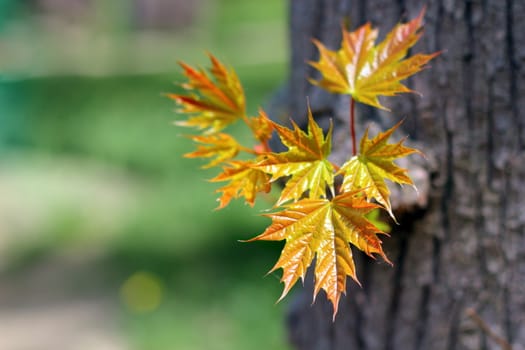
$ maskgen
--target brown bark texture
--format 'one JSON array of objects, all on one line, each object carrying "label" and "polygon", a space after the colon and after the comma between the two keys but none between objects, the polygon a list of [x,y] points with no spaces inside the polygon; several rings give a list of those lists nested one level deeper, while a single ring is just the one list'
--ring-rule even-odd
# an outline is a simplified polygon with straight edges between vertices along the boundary
[{"label": "brown bark texture", "polygon": [[427,1],[395,0],[290,0],[290,34],[291,56],[290,80],[273,109],[277,118],[284,119],[291,115],[297,122],[305,122],[307,96],[316,120],[326,127],[331,119],[334,124],[334,161],[349,158],[351,152],[348,131],[349,96],[332,95],[308,83],[307,77],[320,77],[306,62],[319,56],[310,38],[317,38],[333,50],[339,48],[341,23],[349,23],[354,28],[369,21],[380,29],[380,39],[398,22],[414,18],[426,4],[425,33],[413,51],[429,53],[442,50],[443,54],[430,63],[432,67],[408,80],[407,84],[423,95],[404,95],[382,99],[392,110],[391,114],[361,105],[357,111],[358,135],[370,122],[384,130],[406,117],[399,136],[409,135],[409,144],[422,150],[428,157],[410,156],[407,164],[420,189],[419,196],[411,189],[396,190],[394,203],[400,224],[394,225],[390,237],[384,238],[384,249],[395,266],[368,258],[354,250],[362,287],[349,280],[347,296],[342,298],[336,320],[332,322],[332,307],[321,294],[312,306],[312,279],[308,278],[304,289],[298,286],[287,317],[287,324],[291,343],[299,350],[358,349],[362,350],[475,349],[525,349],[525,117],[522,113],[525,99],[525,0],[431,0]]}]

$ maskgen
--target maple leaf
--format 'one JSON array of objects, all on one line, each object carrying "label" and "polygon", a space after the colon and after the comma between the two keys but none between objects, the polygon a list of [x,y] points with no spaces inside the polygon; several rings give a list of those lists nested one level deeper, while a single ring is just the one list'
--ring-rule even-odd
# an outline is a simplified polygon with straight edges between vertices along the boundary
[{"label": "maple leaf", "polygon": [[308,125],[307,134],[296,125],[292,120],[293,130],[275,123],[273,125],[284,145],[288,147],[288,151],[279,153],[267,153],[264,160],[258,163],[256,167],[265,172],[272,175],[271,182],[285,176],[291,176],[281,193],[276,205],[280,205],[289,200],[298,200],[308,190],[310,198],[321,198],[325,196],[327,185],[333,193],[334,168],[327,158],[330,153],[331,145],[331,127],[325,139],[322,130],[314,120],[310,109],[308,115]]},{"label": "maple leaf", "polygon": [[229,166],[225,166],[222,173],[210,180],[211,182],[230,181],[227,185],[216,190],[216,192],[222,192],[221,196],[218,200],[220,204],[217,209],[221,209],[227,206],[232,199],[241,197],[241,196],[245,197],[246,202],[253,207],[257,193],[262,192],[268,193],[271,188],[270,178],[266,173],[254,167],[254,161],[230,161]]},{"label": "maple leaf", "polygon": [[334,319],[337,312],[339,300],[342,293],[346,293],[346,279],[348,275],[358,283],[350,243],[373,258],[373,254],[379,254],[386,262],[391,263],[383,252],[380,241],[376,234],[383,233],[363,216],[379,206],[369,202],[357,191],[340,194],[332,199],[303,199],[285,206],[283,211],[264,215],[272,218],[272,224],[260,235],[249,241],[266,240],[272,241],[287,240],[279,259],[270,272],[283,268],[283,274],[281,280],[284,284],[284,289],[280,300],[286,295],[300,277],[304,282],[307,269],[316,256],[314,299],[321,289],[325,291],[334,308]]},{"label": "maple leaf", "polygon": [[190,153],[183,155],[187,158],[209,158],[214,157],[214,159],[202,167],[205,168],[210,168],[233,158],[238,154],[241,147],[237,141],[233,137],[228,134],[220,133],[209,135],[193,135],[188,137],[194,141],[203,144],[198,146],[196,150]]},{"label": "maple leaf", "polygon": [[399,93],[415,92],[399,82],[423,69],[430,60],[440,54],[440,52],[429,54],[417,54],[403,60],[411,47],[415,45],[422,33],[423,19],[425,10],[424,8],[416,18],[405,24],[398,24],[385,38],[379,45],[374,45],[378,35],[378,30],[372,28],[369,22],[352,32],[342,29],[342,37],[341,48],[337,51],[328,50],[319,40],[312,40],[319,50],[320,56],[319,61],[308,63],[321,72],[322,77],[320,81],[310,79],[311,83],[319,86],[331,92],[351,95],[356,101],[386,110],[389,110],[379,103],[378,96],[393,96]]},{"label": "maple leaf", "polygon": [[351,191],[361,189],[369,199],[374,199],[384,207],[394,219],[390,202],[390,192],[385,181],[387,179],[396,183],[414,185],[407,173],[407,169],[402,168],[393,163],[395,159],[409,155],[413,153],[420,153],[418,150],[402,145],[406,138],[394,144],[387,143],[389,138],[402,122],[400,122],[393,127],[385,132],[381,132],[374,139],[368,139],[368,128],[365,132],[361,140],[359,153],[341,166],[339,173],[344,173],[344,178],[341,187],[341,191]]},{"label": "maple leaf", "polygon": [[259,109],[259,115],[256,117],[252,117],[249,119],[249,123],[252,130],[256,139],[262,143],[265,143],[269,141],[272,135],[274,129],[274,125],[266,113],[263,109]]},{"label": "maple leaf", "polygon": [[216,58],[212,54],[208,54],[212,65],[209,70],[210,76],[204,69],[196,69],[182,62],[179,63],[184,70],[184,74],[188,79],[187,83],[182,84],[182,87],[190,92],[188,95],[176,94],[172,93],[167,95],[170,98],[175,100],[180,106],[179,112],[192,115],[188,120],[175,123],[182,126],[196,127],[201,130],[206,129],[211,133],[217,132],[241,118],[245,118],[245,96],[240,82],[234,70],[229,70]]}]

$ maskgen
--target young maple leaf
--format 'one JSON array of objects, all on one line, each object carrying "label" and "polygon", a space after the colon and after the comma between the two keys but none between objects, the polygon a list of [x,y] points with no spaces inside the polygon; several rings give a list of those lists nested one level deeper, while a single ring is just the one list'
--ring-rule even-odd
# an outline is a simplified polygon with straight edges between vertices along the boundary
[{"label": "young maple leaf", "polygon": [[395,159],[409,155],[413,153],[420,153],[418,150],[402,145],[406,138],[394,144],[387,143],[389,138],[392,134],[399,126],[401,122],[385,132],[381,132],[373,139],[368,139],[368,128],[365,132],[361,140],[359,154],[354,156],[341,167],[339,173],[344,173],[344,178],[341,187],[341,191],[345,192],[361,189],[369,199],[374,199],[384,207],[389,213],[394,218],[390,202],[390,192],[385,182],[385,179],[401,184],[408,184],[414,186],[413,182],[407,173],[407,169],[402,168],[393,163]]},{"label": "young maple leaf", "polygon": [[182,62],[179,63],[189,81],[181,86],[189,91],[189,95],[176,94],[172,93],[167,95],[170,98],[175,100],[180,106],[179,112],[192,115],[188,120],[175,123],[182,126],[196,127],[201,130],[206,129],[211,133],[217,132],[241,118],[245,118],[245,96],[240,82],[234,70],[229,70],[217,59],[209,53],[209,57],[213,67],[209,68],[210,77],[204,69],[196,69]]},{"label": "young maple leaf", "polygon": [[321,289],[325,291],[334,308],[334,319],[337,312],[339,300],[342,293],[346,293],[346,279],[348,275],[358,283],[350,243],[371,257],[376,253],[383,257],[385,261],[391,264],[383,251],[377,234],[384,233],[363,216],[379,206],[366,201],[359,190],[338,195],[331,200],[327,199],[303,199],[285,206],[283,211],[264,215],[272,218],[272,224],[260,235],[249,241],[266,240],[273,241],[286,240],[286,243],[278,261],[270,272],[283,268],[283,274],[281,280],[284,284],[284,289],[280,300],[286,295],[299,278],[304,280],[308,267],[316,256],[314,300]]},{"label": "young maple leaf", "polygon": [[322,79],[318,81],[310,79],[311,83],[319,86],[331,92],[351,95],[356,101],[386,110],[389,110],[379,103],[378,96],[393,96],[399,93],[415,92],[399,82],[425,68],[425,64],[441,53],[425,54],[417,54],[403,60],[411,47],[415,45],[422,33],[423,19],[425,10],[424,8],[416,18],[405,24],[398,24],[379,45],[374,46],[378,33],[377,29],[372,29],[371,24],[367,23],[351,33],[342,28],[342,39],[341,48],[337,51],[328,50],[319,40],[313,40],[320,53],[319,61],[309,63],[322,73]]},{"label": "young maple leaf", "polygon": [[216,190],[216,192],[222,192],[221,196],[218,200],[220,204],[217,209],[221,209],[227,206],[232,199],[241,197],[241,196],[245,197],[246,202],[253,207],[257,193],[262,192],[268,193],[271,188],[270,178],[266,173],[254,167],[254,163],[250,161],[230,161],[228,166],[224,167],[222,173],[210,180],[211,182],[230,181],[230,183]]},{"label": "young maple leaf", "polygon": [[257,117],[251,117],[249,120],[249,124],[253,132],[256,139],[262,143],[266,143],[271,139],[272,133],[274,129],[274,125],[266,113],[263,109],[259,109],[259,113]]},{"label": "young maple leaf", "polygon": [[322,130],[314,120],[310,109],[308,115],[308,127],[307,134],[296,125],[292,120],[293,130],[274,123],[274,127],[284,145],[288,147],[288,151],[279,153],[265,153],[265,159],[257,164],[256,168],[272,175],[271,182],[285,176],[290,176],[276,204],[279,205],[290,200],[299,200],[305,192],[309,190],[309,198],[321,198],[326,196],[326,186],[333,192],[334,169],[327,157],[330,153],[331,145],[331,127],[325,139]]},{"label": "young maple leaf", "polygon": [[217,134],[205,135],[193,135],[188,137],[198,143],[203,144],[198,146],[196,150],[190,153],[183,155],[187,158],[215,158],[202,167],[205,168],[209,168],[234,158],[240,151],[241,147],[237,141],[233,137],[228,134],[222,133],[215,133]]}]

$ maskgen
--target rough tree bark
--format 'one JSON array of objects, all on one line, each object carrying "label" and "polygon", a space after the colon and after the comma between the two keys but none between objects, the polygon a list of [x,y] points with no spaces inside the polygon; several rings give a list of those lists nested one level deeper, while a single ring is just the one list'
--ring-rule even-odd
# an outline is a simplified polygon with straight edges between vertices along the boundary
[{"label": "rough tree bark", "polygon": [[[360,107],[358,117],[364,123],[375,122],[385,129],[406,116],[402,132],[428,156],[426,160],[410,160],[419,184],[423,186],[419,199],[399,197],[396,206],[402,223],[394,227],[390,237],[383,240],[386,253],[394,263],[394,267],[357,254],[358,272],[363,288],[350,281],[347,296],[342,299],[336,322],[332,323],[331,307],[322,296],[311,306],[312,285],[309,281],[293,302],[287,319],[291,343],[300,350],[355,349],[511,349],[525,349],[525,116],[521,115],[525,102],[525,2],[516,0],[427,0],[425,35],[414,52],[446,51],[431,63],[432,68],[416,75],[407,83],[424,97],[404,95],[382,100],[390,104],[393,113],[384,113],[371,108]],[[423,7],[423,1],[399,0],[290,0],[291,42],[291,74],[282,113],[304,121],[307,95],[317,120],[325,123],[332,117],[336,130],[343,130],[334,137],[336,157],[345,158],[350,154],[347,131],[348,97],[331,95],[309,84],[305,77],[318,77],[305,61],[317,59],[317,52],[310,39],[316,37],[333,49],[339,47],[341,21],[349,21],[352,28],[370,20],[384,35],[398,21],[415,17]]]}]

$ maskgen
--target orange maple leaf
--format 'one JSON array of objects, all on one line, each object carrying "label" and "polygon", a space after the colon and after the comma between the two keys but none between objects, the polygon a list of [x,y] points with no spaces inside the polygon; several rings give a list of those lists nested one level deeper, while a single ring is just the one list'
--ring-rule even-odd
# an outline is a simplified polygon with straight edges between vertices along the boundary
[{"label": "orange maple leaf", "polygon": [[361,140],[359,153],[341,166],[339,173],[345,174],[341,187],[341,191],[351,191],[362,189],[366,196],[370,199],[374,199],[384,207],[389,213],[394,218],[390,202],[390,192],[385,181],[387,179],[396,183],[414,185],[407,173],[407,169],[402,168],[393,163],[395,159],[409,155],[413,153],[421,153],[417,150],[403,145],[405,138],[397,143],[391,144],[387,143],[389,138],[392,134],[399,126],[401,122],[385,132],[381,132],[373,139],[368,139],[368,128],[365,132]]},{"label": "orange maple leaf", "polygon": [[285,206],[283,211],[264,215],[272,218],[272,224],[260,235],[249,241],[262,240],[276,241],[287,240],[279,259],[270,272],[283,268],[283,274],[281,280],[284,284],[284,289],[280,300],[286,295],[299,278],[304,280],[308,267],[316,257],[314,299],[321,289],[325,291],[334,308],[334,319],[337,312],[339,300],[342,293],[346,293],[346,279],[348,275],[358,283],[350,243],[371,257],[377,252],[385,261],[391,264],[383,251],[377,234],[384,233],[363,216],[379,206],[366,201],[358,190],[338,195],[331,200],[327,199],[303,199]]},{"label": "orange maple leaf", "polygon": [[292,176],[287,182],[277,202],[277,206],[289,200],[298,200],[307,190],[309,198],[321,198],[326,196],[327,186],[333,194],[334,169],[328,158],[331,147],[331,127],[325,139],[322,130],[314,120],[310,109],[308,115],[308,127],[307,134],[296,125],[292,120],[293,130],[275,123],[273,125],[284,145],[288,147],[288,151],[279,153],[266,153],[263,161],[259,162],[255,167],[272,175],[271,182],[285,176]]},{"label": "orange maple leaf", "polygon": [[223,168],[223,172],[211,180],[213,182],[230,181],[228,184],[216,190],[216,192],[222,192],[221,196],[218,200],[220,204],[217,209],[221,209],[227,206],[232,199],[243,196],[248,204],[252,206],[254,205],[257,193],[262,192],[268,193],[271,189],[270,177],[264,172],[254,167],[254,162],[250,161],[231,161]]},{"label": "orange maple leaf", "polygon": [[268,142],[271,138],[274,127],[274,123],[270,119],[264,110],[261,108],[257,117],[251,117],[249,120],[249,125],[254,135],[257,140],[264,144]]},{"label": "orange maple leaf", "polygon": [[425,54],[417,54],[403,60],[411,47],[415,45],[422,33],[423,19],[425,10],[424,8],[416,18],[405,24],[398,24],[379,45],[374,46],[378,33],[378,29],[372,29],[371,24],[367,23],[351,33],[342,28],[342,39],[341,48],[337,51],[328,50],[320,41],[312,40],[319,50],[320,57],[318,62],[308,62],[321,73],[322,77],[320,81],[310,79],[311,83],[319,86],[331,92],[351,95],[357,101],[379,108],[389,110],[378,101],[378,96],[393,96],[399,93],[415,92],[399,82],[425,68],[425,64],[441,53]]},{"label": "orange maple leaf", "polygon": [[170,98],[175,100],[181,108],[177,112],[193,115],[188,120],[176,122],[177,125],[195,127],[202,130],[206,128],[208,132],[212,133],[220,131],[228,125],[242,118],[246,118],[245,113],[245,96],[240,82],[234,70],[228,69],[216,58],[212,54],[208,54],[212,65],[209,70],[210,76],[204,69],[196,69],[182,62],[179,63],[188,79],[187,83],[182,84],[183,88],[189,91],[189,95],[176,94],[172,93],[167,95]]},{"label": "orange maple leaf", "polygon": [[195,142],[201,143],[195,151],[183,155],[187,158],[215,158],[208,163],[202,167],[204,168],[209,168],[215,166],[232,159],[237,155],[242,147],[233,137],[228,134],[222,133],[215,133],[217,134],[205,135],[197,135],[187,136]]}]

